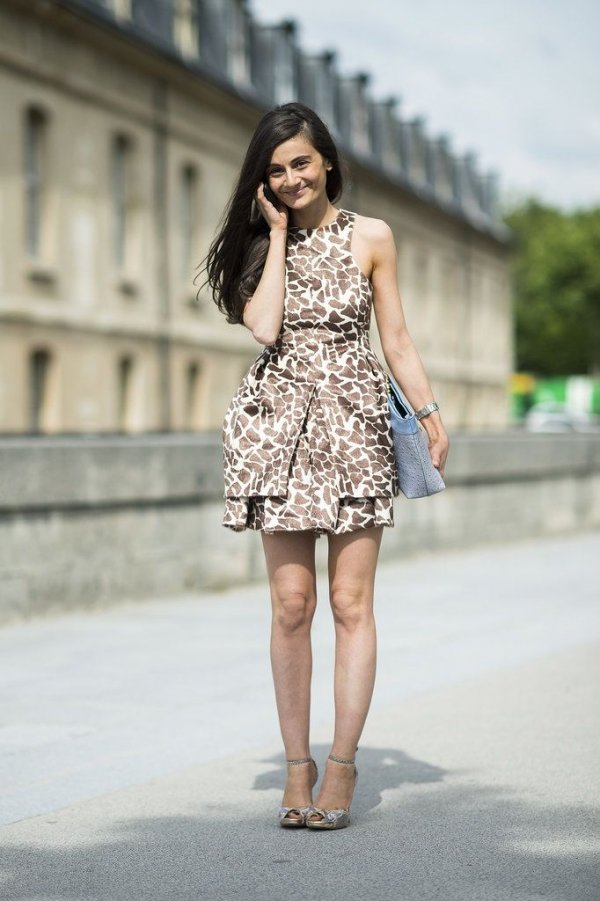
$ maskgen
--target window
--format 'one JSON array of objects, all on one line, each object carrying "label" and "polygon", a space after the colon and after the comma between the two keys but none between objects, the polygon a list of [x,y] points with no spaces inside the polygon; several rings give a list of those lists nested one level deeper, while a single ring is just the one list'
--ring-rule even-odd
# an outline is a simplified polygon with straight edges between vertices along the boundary
[{"label": "window", "polygon": [[106,0],[112,7],[118,17],[127,19],[131,18],[131,4],[132,0]]},{"label": "window", "polygon": [[31,353],[29,364],[30,406],[30,430],[35,433],[43,432],[47,430],[49,410],[49,391],[51,355],[46,349],[39,349]]},{"label": "window", "polygon": [[201,419],[202,415],[201,404],[201,370],[198,362],[193,362],[187,365],[186,376],[185,409],[185,428],[191,430],[198,430],[201,426]]},{"label": "window", "polygon": [[453,160],[450,148],[449,137],[444,134],[429,142],[429,146],[431,155],[432,177],[431,179],[433,188],[438,197],[444,200],[453,200]]},{"label": "window", "polygon": [[96,2],[106,9],[111,11],[117,18],[126,20],[131,19],[132,15],[131,5],[134,0],[96,0]]},{"label": "window", "polygon": [[227,7],[228,16],[227,33],[227,58],[228,72],[233,81],[239,84],[247,84],[250,77],[250,15],[245,0],[233,0]]},{"label": "window", "polygon": [[46,146],[47,122],[45,114],[38,107],[31,107],[26,111],[24,142],[25,226],[25,245],[27,253],[34,258],[41,255],[44,208],[44,197],[46,185]]},{"label": "window", "polygon": [[276,103],[282,104],[294,101],[297,91],[297,52],[295,42],[295,26],[293,22],[287,21],[273,29],[272,34],[273,45],[272,50],[272,64],[274,72],[274,99]]},{"label": "window", "polygon": [[117,427],[118,431],[126,431],[130,430],[132,410],[132,387],[133,361],[132,357],[127,355],[120,358],[118,362],[117,405]]},{"label": "window", "polygon": [[193,57],[198,54],[198,19],[197,0],[176,0],[175,7],[175,40],[178,47],[183,55]]},{"label": "window", "polygon": [[319,114],[333,129],[336,125],[336,88],[337,78],[335,70],[335,54],[329,51],[318,55],[311,55],[301,52],[298,56],[298,75],[300,99],[316,110]]},{"label": "window", "polygon": [[173,38],[173,0],[131,0],[131,14],[134,24],[153,37],[163,42],[171,42]]},{"label": "window", "polygon": [[126,135],[118,135],[113,139],[111,166],[111,193],[113,224],[113,244],[112,251],[114,264],[118,271],[127,273],[131,263],[131,240],[133,212],[131,182],[132,156],[132,142]]},{"label": "window", "polygon": [[426,168],[426,141],[424,127],[424,118],[418,116],[409,121],[409,148],[408,155],[410,167],[410,178],[413,183],[418,184],[422,184],[426,182],[427,175]]},{"label": "window", "polygon": [[195,265],[194,255],[196,246],[197,228],[198,182],[198,171],[193,165],[186,165],[181,168],[180,177],[179,223],[181,239],[180,244],[181,249],[180,262],[180,273],[181,281],[186,284],[193,281],[193,269]]}]

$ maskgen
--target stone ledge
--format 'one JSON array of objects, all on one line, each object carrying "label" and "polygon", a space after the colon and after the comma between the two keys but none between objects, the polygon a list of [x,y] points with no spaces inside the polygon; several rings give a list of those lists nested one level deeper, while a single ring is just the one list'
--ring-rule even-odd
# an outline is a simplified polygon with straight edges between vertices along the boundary
[{"label": "stone ledge", "polygon": [[450,435],[451,444],[447,467],[448,471],[447,484],[471,484],[489,482],[541,479],[557,476],[585,474],[600,470],[600,432],[574,433],[530,433],[514,429],[510,431]]},{"label": "stone ledge", "polygon": [[[7,513],[64,509],[119,508],[131,506],[195,504],[222,498],[223,486],[220,433],[212,432],[197,434],[160,434],[125,436],[0,437],[0,512]],[[533,434],[515,430],[482,434],[461,433],[452,435],[446,480],[448,486],[537,480],[557,477],[586,475],[600,469],[600,432],[564,434]]]},{"label": "stone ledge", "polygon": [[77,507],[137,505],[170,501],[202,502],[222,497],[222,467],[220,437],[212,433],[198,435],[164,434],[137,436],[118,436],[19,438],[0,438],[0,512]]}]

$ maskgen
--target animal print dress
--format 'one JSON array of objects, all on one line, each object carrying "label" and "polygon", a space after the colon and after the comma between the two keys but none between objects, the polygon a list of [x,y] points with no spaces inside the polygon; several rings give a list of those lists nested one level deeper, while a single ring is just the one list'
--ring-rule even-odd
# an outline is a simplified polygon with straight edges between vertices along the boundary
[{"label": "animal print dress", "polygon": [[359,268],[350,251],[355,214],[341,209],[333,223],[315,229],[288,229],[283,327],[278,338],[257,357],[237,390],[225,415],[222,432],[225,491],[224,526],[237,531],[249,528],[267,532],[309,530],[317,534],[340,533],[376,526],[393,526],[393,497],[399,494],[388,410],[386,376],[368,341],[372,302],[372,284]]}]

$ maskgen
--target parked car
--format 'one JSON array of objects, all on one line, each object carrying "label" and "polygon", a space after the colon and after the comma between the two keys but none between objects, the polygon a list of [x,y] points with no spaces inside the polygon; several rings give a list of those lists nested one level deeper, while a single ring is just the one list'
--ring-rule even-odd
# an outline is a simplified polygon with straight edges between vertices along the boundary
[{"label": "parked car", "polygon": [[586,431],[595,426],[595,418],[585,414],[576,414],[557,403],[548,401],[539,403],[530,408],[524,419],[524,426],[528,431],[537,432],[560,432]]}]

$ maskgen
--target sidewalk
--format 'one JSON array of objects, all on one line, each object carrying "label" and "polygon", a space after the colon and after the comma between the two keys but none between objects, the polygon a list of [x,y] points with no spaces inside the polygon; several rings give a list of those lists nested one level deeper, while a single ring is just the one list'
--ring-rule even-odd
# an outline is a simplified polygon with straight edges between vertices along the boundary
[{"label": "sidewalk", "polygon": [[[373,706],[357,758],[359,776],[351,828],[334,834],[283,831],[275,823],[284,773],[268,664],[269,611],[264,586],[193,599],[174,599],[14,626],[0,631],[1,730],[1,897],[8,899],[236,899],[396,899],[597,901],[600,896],[600,836],[594,830],[600,796],[600,605],[598,601],[600,535],[589,534],[429,556],[380,567],[377,582],[379,669]],[[331,623],[323,590],[315,625],[314,754],[321,765],[330,739]]]}]

